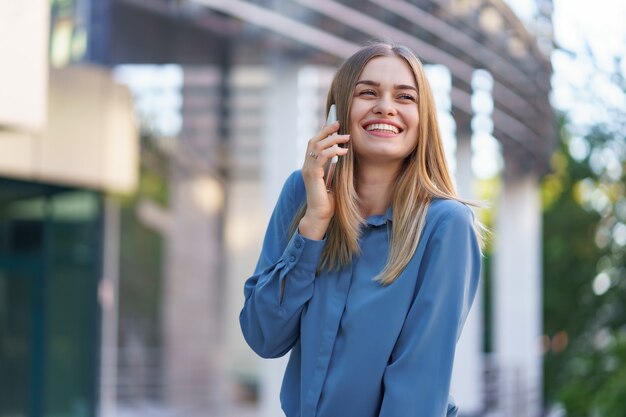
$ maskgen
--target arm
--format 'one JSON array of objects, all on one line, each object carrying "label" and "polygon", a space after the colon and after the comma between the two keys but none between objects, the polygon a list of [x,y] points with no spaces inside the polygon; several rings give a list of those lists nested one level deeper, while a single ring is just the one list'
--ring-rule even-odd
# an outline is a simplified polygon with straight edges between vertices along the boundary
[{"label": "arm", "polygon": [[325,241],[316,241],[305,238],[297,232],[290,238],[288,235],[291,223],[301,202],[297,197],[299,176],[294,173],[289,177],[284,186],[267,228],[262,250],[254,275],[247,280],[244,287],[245,302],[240,315],[240,324],[245,339],[252,349],[262,357],[279,357],[288,352],[299,337],[300,315],[304,306],[313,294],[316,268]]},{"label": "arm", "polygon": [[[309,142],[301,174],[292,174],[284,186],[268,226],[260,258],[254,275],[247,280],[244,287],[245,303],[240,315],[240,323],[244,337],[252,349],[262,357],[278,357],[287,353],[298,339],[301,311],[313,295],[316,270],[324,244],[323,238],[334,211],[334,197],[326,189],[324,178],[324,164],[332,157],[345,155],[349,150],[334,145],[348,142],[350,135],[332,135],[339,130],[339,123],[332,123],[322,128]],[[304,201],[306,192],[307,210],[300,221],[298,230],[289,240],[288,233],[297,210]]]},{"label": "arm", "polygon": [[468,207],[458,204],[438,219],[434,229],[428,240],[419,271],[419,287],[391,356],[383,377],[384,393],[380,417],[445,417],[447,409],[451,375],[456,343],[476,292],[480,271],[480,252],[472,224],[472,215]]}]

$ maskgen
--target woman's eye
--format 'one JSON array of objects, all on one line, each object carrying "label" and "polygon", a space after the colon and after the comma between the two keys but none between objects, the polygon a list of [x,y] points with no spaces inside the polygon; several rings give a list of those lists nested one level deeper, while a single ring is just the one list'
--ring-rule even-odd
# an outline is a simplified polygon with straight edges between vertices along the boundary
[{"label": "woman's eye", "polygon": [[400,97],[399,98],[403,100],[415,101],[415,97],[414,97],[410,94],[402,94],[398,96]]},{"label": "woman's eye", "polygon": [[372,90],[363,90],[358,94],[361,95],[375,95],[375,92]]}]

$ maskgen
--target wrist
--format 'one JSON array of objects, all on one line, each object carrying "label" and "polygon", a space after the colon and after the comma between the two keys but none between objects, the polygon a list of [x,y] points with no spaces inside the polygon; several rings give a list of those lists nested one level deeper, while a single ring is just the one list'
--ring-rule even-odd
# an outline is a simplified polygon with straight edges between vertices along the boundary
[{"label": "wrist", "polygon": [[305,237],[312,240],[322,240],[326,233],[330,220],[326,220],[314,218],[305,214],[301,220],[300,219],[298,230],[301,236]]}]

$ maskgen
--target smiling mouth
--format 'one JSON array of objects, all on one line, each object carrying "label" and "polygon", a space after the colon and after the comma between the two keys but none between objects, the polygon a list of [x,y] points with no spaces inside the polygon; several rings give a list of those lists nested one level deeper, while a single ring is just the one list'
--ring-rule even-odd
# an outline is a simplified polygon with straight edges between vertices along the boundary
[{"label": "smiling mouth", "polygon": [[389,124],[379,123],[375,123],[368,125],[365,129],[369,132],[378,132],[385,133],[396,134],[400,133],[401,130],[397,127]]}]

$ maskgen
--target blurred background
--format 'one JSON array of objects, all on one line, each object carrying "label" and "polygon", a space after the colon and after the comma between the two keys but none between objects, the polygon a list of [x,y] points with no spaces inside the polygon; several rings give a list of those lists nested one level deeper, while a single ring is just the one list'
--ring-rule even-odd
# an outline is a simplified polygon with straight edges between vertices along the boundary
[{"label": "blurred background", "polygon": [[89,416],[279,417],[278,392],[286,359],[261,360],[244,344],[237,318],[243,303],[243,282],[254,270],[266,223],[284,179],[302,163],[307,140],[323,125],[325,96],[334,71],[343,60],[369,39],[389,39],[410,46],[424,61],[435,94],[448,158],[461,196],[490,203],[478,213],[493,232],[486,251],[483,284],[457,349],[452,390],[464,417],[626,417],[626,61],[626,3],[617,0],[113,0],[0,0],[0,417]]}]

